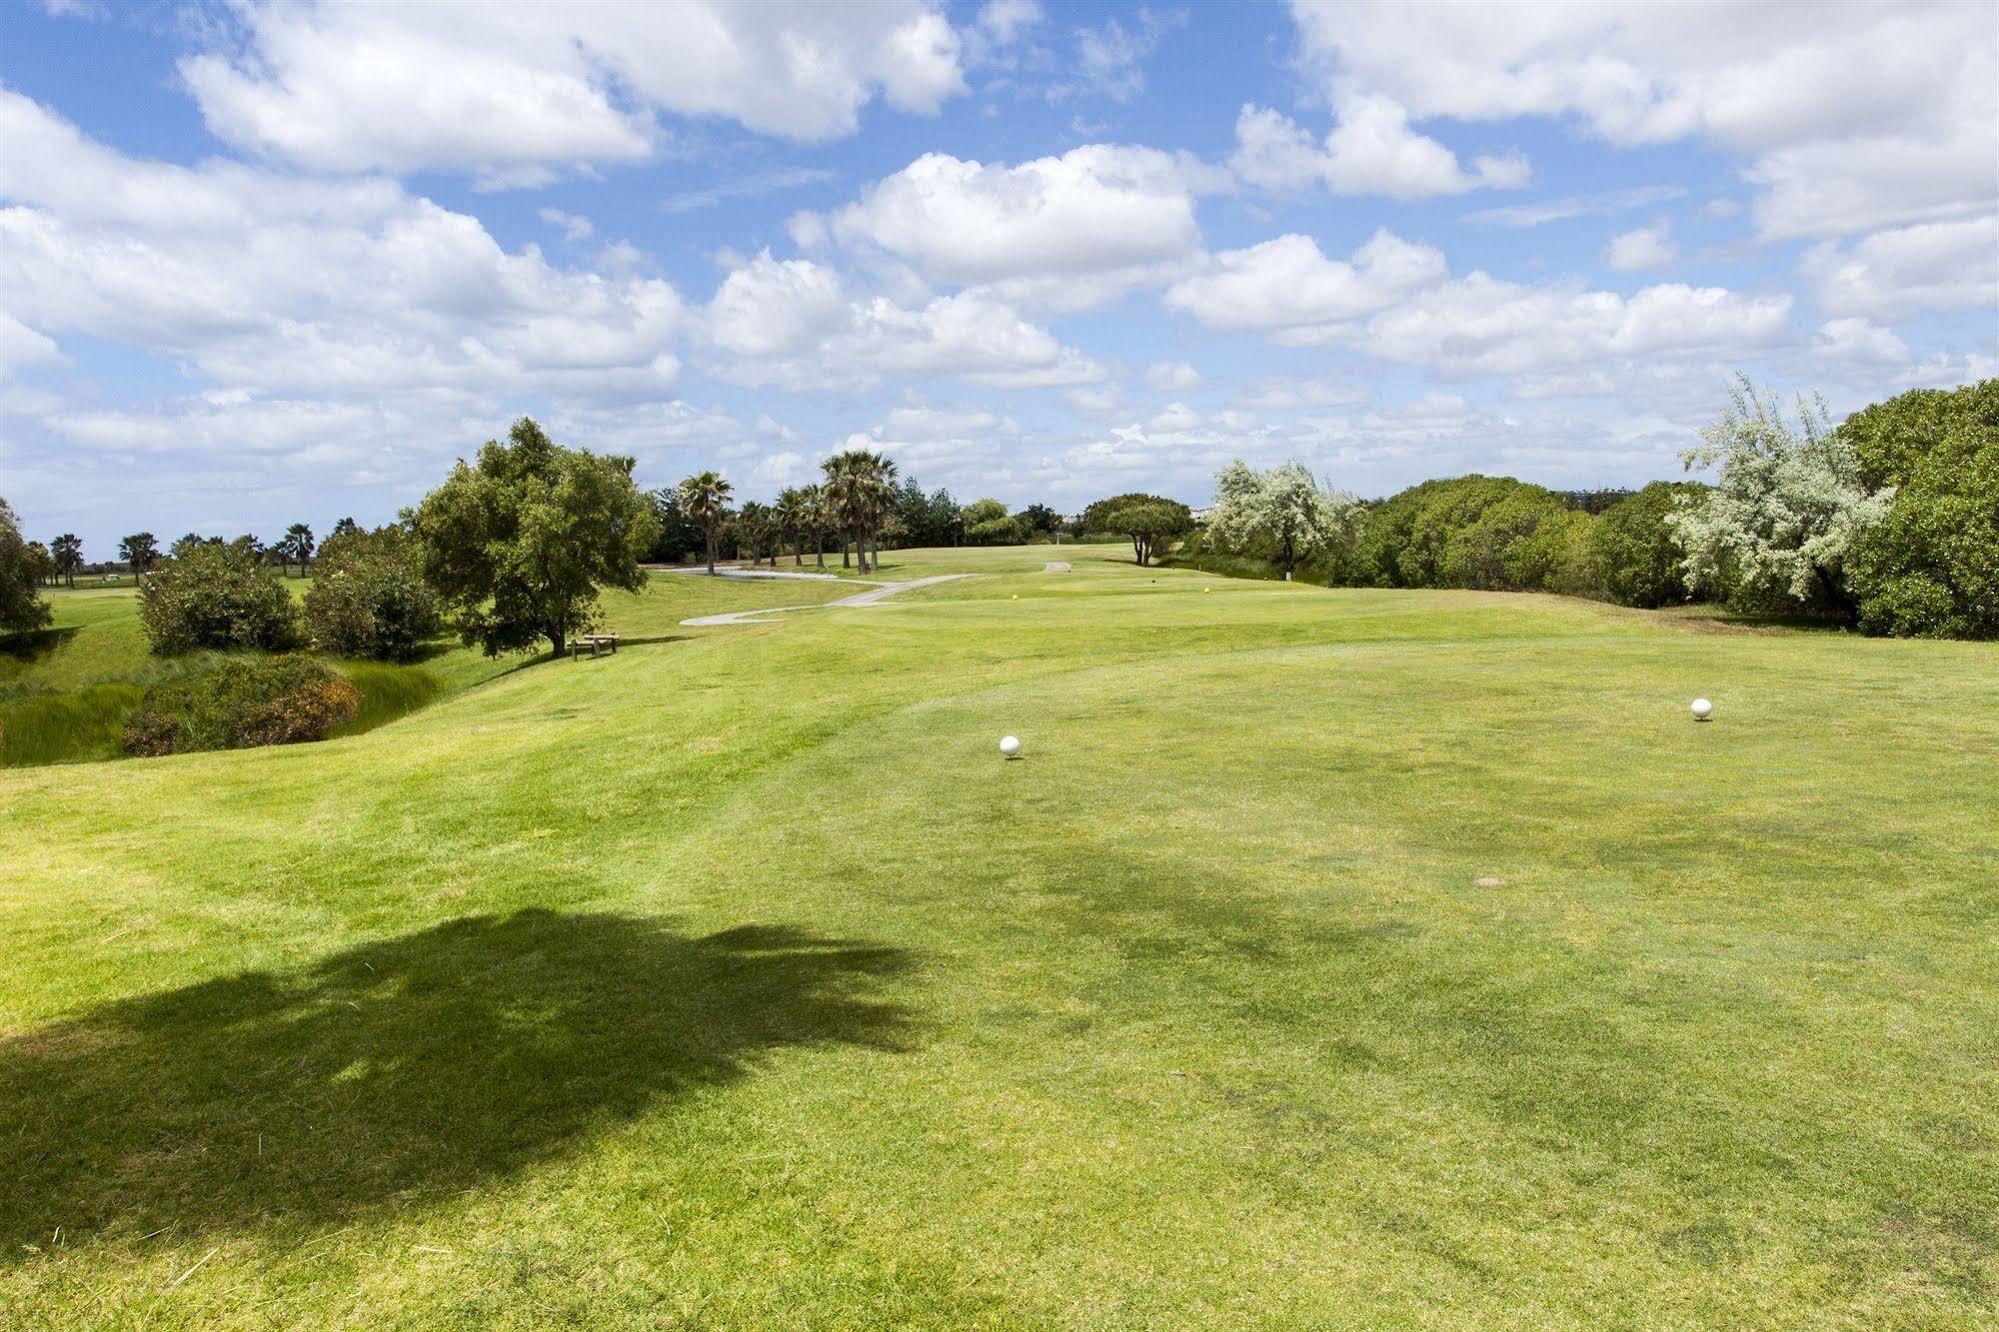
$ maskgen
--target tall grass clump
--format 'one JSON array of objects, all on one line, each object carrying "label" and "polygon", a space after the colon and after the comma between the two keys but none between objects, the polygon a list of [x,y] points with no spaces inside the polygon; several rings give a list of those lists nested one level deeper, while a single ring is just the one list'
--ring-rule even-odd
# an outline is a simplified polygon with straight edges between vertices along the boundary
[{"label": "tall grass clump", "polygon": [[338,668],[358,694],[359,701],[356,715],[329,731],[329,738],[361,734],[420,709],[435,699],[442,691],[443,685],[437,676],[419,666],[365,661],[340,662]]},{"label": "tall grass clump", "polygon": [[139,684],[113,682],[93,685],[74,693],[35,694],[0,703],[0,767],[112,758],[121,755],[124,721],[145,692]]}]

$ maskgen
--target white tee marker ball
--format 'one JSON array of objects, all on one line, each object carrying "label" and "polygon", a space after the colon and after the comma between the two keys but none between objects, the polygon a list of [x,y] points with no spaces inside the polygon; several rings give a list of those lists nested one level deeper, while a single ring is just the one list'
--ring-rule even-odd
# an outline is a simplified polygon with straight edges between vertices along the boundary
[{"label": "white tee marker ball", "polygon": [[1712,703],[1707,698],[1696,698],[1691,705],[1691,711],[1697,721],[1706,721],[1710,716],[1713,709]]},{"label": "white tee marker ball", "polygon": [[1017,756],[1021,748],[1021,741],[1015,736],[1009,735],[1002,738],[999,745],[1000,751],[1005,758],[1013,758]]}]

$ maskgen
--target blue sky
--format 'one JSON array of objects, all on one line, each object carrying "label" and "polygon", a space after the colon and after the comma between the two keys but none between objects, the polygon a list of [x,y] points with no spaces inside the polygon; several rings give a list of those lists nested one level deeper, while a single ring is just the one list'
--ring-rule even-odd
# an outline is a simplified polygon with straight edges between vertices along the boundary
[{"label": "blue sky", "polygon": [[1668,477],[1738,367],[1780,391],[1821,389],[1837,413],[1915,385],[1950,385],[1999,373],[1999,9],[1990,3],[1593,5],[1371,3],[1207,6],[886,3],[611,5],[137,5],[9,0],[0,10],[0,486],[35,537],[76,530],[99,558],[130,530],[273,533],[293,521],[386,520],[519,414],[537,415],[562,442],[633,454],[648,485],[717,465],[750,497],[808,478],[824,454],[857,441],[887,450],[927,485],[1072,510],[1104,494],[1143,487],[1202,502],[1221,462],[1298,460],[1363,496],[1474,469],[1582,488]]}]

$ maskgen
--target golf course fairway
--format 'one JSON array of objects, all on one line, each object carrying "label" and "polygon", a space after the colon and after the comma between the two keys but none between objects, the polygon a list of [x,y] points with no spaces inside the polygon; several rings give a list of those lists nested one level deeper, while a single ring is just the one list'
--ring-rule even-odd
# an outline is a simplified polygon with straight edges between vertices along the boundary
[{"label": "golf course fairway", "polygon": [[684,628],[683,618],[835,595],[661,574],[643,596],[606,599],[618,653],[506,669],[368,733],[308,746],[0,770],[0,1325],[11,1328],[1992,1327],[1999,1300],[1999,659],[1991,644],[1864,640],[1530,595],[1324,589],[1133,566],[1126,545],[985,550],[886,552],[882,581],[964,574],[862,607],[809,606],[762,622]]}]

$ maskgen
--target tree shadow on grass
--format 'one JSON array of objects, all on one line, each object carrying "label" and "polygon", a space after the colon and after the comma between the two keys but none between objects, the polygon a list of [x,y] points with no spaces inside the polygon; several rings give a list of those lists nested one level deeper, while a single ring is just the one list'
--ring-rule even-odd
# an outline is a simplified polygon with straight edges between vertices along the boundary
[{"label": "tree shadow on grass", "polygon": [[171,1225],[174,1234],[279,1221],[327,1224],[377,1203],[460,1191],[550,1157],[665,1102],[749,1075],[768,1053],[787,1046],[855,1044],[890,1050],[906,1045],[909,1019],[904,1008],[869,997],[873,985],[908,968],[902,951],[762,925],[689,938],[642,917],[538,911],[461,918],[412,935],[353,947],[292,975],[255,971],[117,1003],[0,1043],[0,1264],[62,1228],[66,1236],[138,1237]]},{"label": "tree shadow on grass", "polygon": [[73,625],[0,634],[0,657],[7,657],[27,666],[49,655],[78,635],[79,629]]}]

